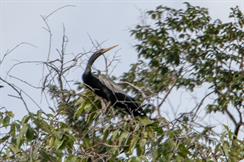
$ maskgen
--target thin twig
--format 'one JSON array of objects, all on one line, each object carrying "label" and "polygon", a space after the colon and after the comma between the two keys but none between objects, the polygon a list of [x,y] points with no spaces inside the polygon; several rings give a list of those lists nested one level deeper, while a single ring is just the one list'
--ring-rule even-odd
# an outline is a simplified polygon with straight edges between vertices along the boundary
[{"label": "thin twig", "polygon": [[29,114],[30,112],[30,111],[27,105],[27,104],[24,99],[22,95],[22,90],[18,90],[14,84],[8,82],[0,77],[0,80],[11,87],[18,95],[20,100],[21,100],[26,109]]},{"label": "thin twig", "polygon": [[0,61],[0,65],[1,65],[5,58],[18,48],[21,46],[26,45],[36,48],[36,46],[30,43],[26,42],[22,42],[18,44],[11,49],[9,51],[8,49],[6,53],[5,51],[5,53]]},{"label": "thin twig", "polygon": [[66,5],[61,7],[60,7],[56,9],[52,12],[46,16],[45,17],[46,20],[54,14],[60,10],[61,10],[68,7],[77,7],[74,5]]}]

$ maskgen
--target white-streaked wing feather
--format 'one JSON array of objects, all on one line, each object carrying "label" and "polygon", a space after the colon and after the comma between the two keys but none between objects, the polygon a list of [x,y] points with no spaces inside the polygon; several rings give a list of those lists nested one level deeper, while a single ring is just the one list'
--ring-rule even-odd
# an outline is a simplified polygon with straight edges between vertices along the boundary
[{"label": "white-streaked wing feather", "polygon": [[119,85],[114,82],[109,78],[105,75],[101,74],[98,76],[98,77],[101,82],[110,89],[114,92],[119,93],[123,93],[124,94],[123,90],[122,89]]}]

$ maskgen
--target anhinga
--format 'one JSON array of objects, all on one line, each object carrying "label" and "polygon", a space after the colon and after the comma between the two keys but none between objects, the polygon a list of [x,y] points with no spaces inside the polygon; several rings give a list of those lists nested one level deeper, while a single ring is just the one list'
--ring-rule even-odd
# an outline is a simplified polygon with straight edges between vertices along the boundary
[{"label": "anhinga", "polygon": [[95,52],[89,59],[85,70],[82,77],[84,82],[86,86],[90,89],[97,95],[109,102],[110,102],[110,104],[117,108],[121,108],[122,109],[128,113],[133,116],[144,116],[146,115],[142,108],[141,107],[135,100],[135,99],[123,92],[115,83],[108,79],[102,78],[101,75],[99,76],[94,75],[91,71],[92,66],[96,59],[108,51],[116,47],[118,45],[116,45],[109,48],[103,49],[101,49]]}]

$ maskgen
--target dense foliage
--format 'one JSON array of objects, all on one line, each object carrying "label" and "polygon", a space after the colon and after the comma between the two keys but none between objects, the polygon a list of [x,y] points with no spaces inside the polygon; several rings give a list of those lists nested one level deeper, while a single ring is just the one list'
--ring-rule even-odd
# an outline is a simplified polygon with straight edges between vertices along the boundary
[{"label": "dense foliage", "polygon": [[[244,16],[238,7],[231,9],[230,22],[223,22],[219,20],[212,20],[208,13],[207,9],[194,6],[186,3],[186,8],[177,10],[159,5],[155,10],[146,12],[150,18],[150,24],[137,25],[131,32],[137,41],[136,48],[138,55],[138,60],[122,78],[124,88],[138,99],[143,104],[148,104],[144,108],[149,110],[148,118],[133,118],[106,103],[80,83],[78,90],[69,90],[62,82],[62,76],[65,72],[52,69],[59,84],[53,84],[45,82],[44,86],[58,106],[52,113],[47,113],[40,110],[36,113],[31,112],[18,121],[13,119],[14,113],[2,108],[0,115],[0,126],[3,133],[0,138],[0,161],[123,161],[129,161],[133,162],[146,161],[236,161],[244,159],[244,146],[243,137],[237,137],[243,125],[243,100],[244,96],[243,91],[244,73],[243,69],[244,57],[244,48],[243,44],[244,38]],[[160,109],[172,90],[183,89],[187,91],[194,91],[199,87],[205,87],[209,91],[192,111],[181,114],[172,121],[163,116]],[[222,112],[234,123],[234,129],[225,124],[223,132],[214,132],[212,127],[202,125],[195,120],[198,112],[202,107],[208,113]],[[212,100],[203,106],[203,102],[211,95]],[[50,70],[54,67],[49,61]],[[232,110],[238,112],[233,115]],[[62,49],[61,54],[66,53]]]}]

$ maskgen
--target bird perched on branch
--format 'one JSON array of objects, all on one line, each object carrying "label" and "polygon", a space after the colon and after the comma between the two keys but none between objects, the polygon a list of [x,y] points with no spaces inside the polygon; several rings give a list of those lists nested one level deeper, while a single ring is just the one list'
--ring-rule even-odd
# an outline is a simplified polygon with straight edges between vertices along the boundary
[{"label": "bird perched on branch", "polygon": [[93,64],[97,58],[112,49],[118,46],[119,45],[116,45],[109,48],[103,49],[101,49],[95,52],[89,59],[86,67],[84,72],[82,76],[83,81],[87,87],[93,91],[94,93],[107,101],[116,108],[120,108],[125,111],[129,114],[133,116],[146,116],[146,114],[143,110],[141,106],[136,102],[134,98],[128,95],[124,92],[122,90],[118,85],[111,80],[107,78],[106,79],[100,75],[97,76],[92,73],[91,69]]}]

